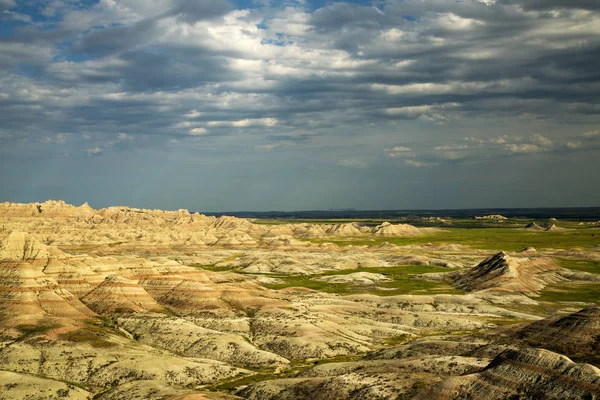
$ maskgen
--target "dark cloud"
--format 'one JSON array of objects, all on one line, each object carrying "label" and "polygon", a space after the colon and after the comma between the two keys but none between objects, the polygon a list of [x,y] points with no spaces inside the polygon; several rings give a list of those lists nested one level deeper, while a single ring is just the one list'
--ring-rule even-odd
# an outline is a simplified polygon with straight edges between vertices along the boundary
[{"label": "dark cloud", "polygon": [[73,54],[85,54],[94,57],[101,57],[117,53],[134,48],[139,46],[143,46],[155,39],[155,35],[157,20],[153,19],[143,20],[131,26],[120,26],[108,28],[101,28],[95,29],[86,35],[72,47]]},{"label": "dark cloud", "polygon": [[568,1],[556,0],[499,0],[501,4],[509,5],[516,4],[521,6],[526,10],[540,10],[563,9],[577,9],[600,10],[600,3],[594,0],[572,0]]},{"label": "dark cloud", "polygon": [[193,23],[202,20],[207,20],[221,17],[233,8],[229,1],[194,0],[178,0],[175,5],[166,15],[175,16],[188,23]]}]

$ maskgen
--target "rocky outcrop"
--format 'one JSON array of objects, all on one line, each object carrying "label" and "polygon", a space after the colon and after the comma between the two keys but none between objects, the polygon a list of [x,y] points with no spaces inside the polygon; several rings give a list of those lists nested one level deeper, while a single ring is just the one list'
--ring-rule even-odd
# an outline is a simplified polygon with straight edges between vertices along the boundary
[{"label": "rocky outcrop", "polygon": [[11,232],[8,236],[2,243],[0,246],[0,261],[16,261],[33,262],[40,260],[44,262],[52,258],[65,258],[66,256],[63,252],[58,249],[47,246],[41,243],[30,234],[23,232]]},{"label": "rocky outcrop", "polygon": [[474,219],[479,220],[507,220],[508,218],[502,215],[496,214],[491,214],[493,215],[479,216],[475,216]]},{"label": "rocky outcrop", "polygon": [[376,236],[391,237],[416,236],[424,234],[419,229],[411,225],[407,224],[390,224],[389,222],[385,222],[372,229],[372,234]]},{"label": "rocky outcrop", "polygon": [[111,276],[106,278],[104,282],[87,294],[81,298],[81,301],[98,314],[106,314],[116,312],[134,312],[159,311],[163,308],[135,281],[130,280],[117,276]]},{"label": "rocky outcrop", "polygon": [[529,293],[537,293],[549,284],[566,280],[559,273],[562,269],[553,262],[547,259],[514,258],[504,252],[500,252],[484,260],[476,266],[465,271],[460,271],[449,275],[454,285],[459,288],[468,291],[495,291]]},{"label": "rocky outcrop", "polygon": [[542,231],[546,229],[545,228],[541,226],[540,226],[534,222],[531,222],[525,226],[525,229],[532,230]]},{"label": "rocky outcrop", "polygon": [[542,349],[529,348],[518,350],[506,350],[497,356],[483,371],[473,374],[450,378],[426,391],[418,394],[414,399],[424,399],[439,400],[465,398],[498,399],[518,398],[529,399],[592,399],[600,396],[600,369],[587,364],[576,364],[565,356]]},{"label": "rocky outcrop", "polygon": [[329,227],[326,231],[326,235],[335,236],[360,236],[364,234],[361,230],[359,225],[355,223],[348,223],[346,224],[336,224]]},{"label": "rocky outcrop", "polygon": [[518,331],[515,335],[516,338],[525,340],[532,345],[537,345],[564,354],[586,360],[593,360],[600,363],[600,306],[591,306],[574,313],[563,316],[556,316],[537,321],[530,324]]}]

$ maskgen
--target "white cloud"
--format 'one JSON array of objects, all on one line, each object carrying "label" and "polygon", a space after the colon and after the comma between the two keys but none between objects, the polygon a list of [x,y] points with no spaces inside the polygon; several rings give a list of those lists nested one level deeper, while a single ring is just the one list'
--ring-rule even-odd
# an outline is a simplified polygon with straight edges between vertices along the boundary
[{"label": "white cloud", "polygon": [[531,139],[531,142],[541,147],[551,147],[553,143],[551,140],[545,137],[540,134],[534,134]]},{"label": "white cloud", "polygon": [[89,155],[99,155],[102,153],[102,149],[99,147],[98,146],[91,148],[86,150],[86,151],[88,154]]},{"label": "white cloud", "polygon": [[590,131],[583,134],[583,137],[590,138],[597,136],[600,136],[600,130],[592,130],[594,131]]},{"label": "white cloud", "polygon": [[184,117],[189,118],[197,118],[203,115],[204,114],[194,109],[188,113],[184,114]]},{"label": "white cloud", "polygon": [[208,133],[208,131],[204,128],[198,127],[200,128],[194,128],[190,130],[189,131],[189,135],[193,136],[204,135]]},{"label": "white cloud", "polygon": [[234,121],[210,121],[206,124],[211,127],[247,127],[254,127],[258,126],[267,127],[271,127],[275,126],[278,122],[278,120],[274,118],[261,118],[259,119],[246,119]]},{"label": "white cloud", "polygon": [[388,108],[384,111],[389,115],[408,118],[417,118],[424,114],[432,109],[432,107],[428,105],[424,105],[420,106],[404,107]]},{"label": "white cloud", "polygon": [[387,157],[393,158],[400,157],[414,157],[414,153],[412,153],[412,149],[408,147],[404,146],[396,146],[390,149],[384,149],[384,153],[385,152]]},{"label": "white cloud", "polygon": [[412,151],[412,149],[408,147],[402,146],[395,146],[389,151],[394,152],[407,152]]},{"label": "white cloud", "polygon": [[508,144],[504,146],[506,147],[505,148],[508,153],[515,154],[522,154],[533,153],[542,151],[542,149],[538,146],[534,144]]},{"label": "white cloud", "polygon": [[424,162],[408,159],[410,160],[404,160],[404,164],[408,166],[417,168],[428,167],[432,167],[437,165],[437,163],[428,162]]},{"label": "white cloud", "polygon": [[472,143],[478,144],[480,145],[485,143],[485,140],[481,139],[482,138],[470,137],[465,137],[464,140],[469,142]]},{"label": "white cloud", "polygon": [[465,150],[469,148],[469,146],[467,145],[444,145],[440,146],[437,146],[433,148],[437,151],[448,151],[461,150]]},{"label": "white cloud", "polygon": [[52,137],[48,137],[48,136],[42,138],[41,141],[44,143],[48,144],[50,143],[61,144],[65,143],[69,135],[64,133],[59,133]]},{"label": "white cloud", "polygon": [[507,135],[506,135],[498,137],[494,138],[493,138],[489,140],[491,143],[498,144],[503,144],[507,143],[508,137]]},{"label": "white cloud", "polygon": [[124,133],[119,133],[117,136],[117,141],[133,140],[133,137],[130,136]]}]

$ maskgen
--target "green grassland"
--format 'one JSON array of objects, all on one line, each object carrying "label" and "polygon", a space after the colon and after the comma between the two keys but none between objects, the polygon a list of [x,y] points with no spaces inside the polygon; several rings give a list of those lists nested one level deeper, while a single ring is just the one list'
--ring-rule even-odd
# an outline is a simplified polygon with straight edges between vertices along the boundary
[{"label": "green grassland", "polygon": [[591,273],[600,274],[600,261],[596,260],[569,260],[563,259],[561,260],[557,260],[557,262],[560,266],[568,269],[586,272]]},{"label": "green grassland", "polygon": [[340,246],[357,245],[376,245],[386,242],[400,246],[410,245],[439,244],[458,244],[473,248],[489,250],[519,251],[530,246],[539,249],[551,248],[556,249],[565,249],[581,247],[590,247],[600,245],[600,230],[585,228],[560,231],[532,231],[519,228],[445,228],[439,231],[420,236],[406,237],[353,237],[349,238],[341,237],[331,237],[323,239],[309,239],[314,243],[323,243],[327,242],[334,243]]},{"label": "green grassland", "polygon": [[593,303],[600,304],[600,283],[563,282],[559,285],[553,285],[546,288],[541,293],[540,297],[535,299],[544,302],[553,302],[562,303],[566,302],[589,303]]},{"label": "green grassland", "polygon": [[[383,296],[388,296],[406,294],[460,294],[465,292],[454,288],[445,282],[433,282],[415,279],[415,275],[432,272],[446,272],[454,270],[448,268],[428,266],[396,266],[394,267],[363,268],[335,271],[328,271],[322,274],[314,275],[268,275],[278,279],[281,283],[265,284],[269,289],[280,289],[294,287],[301,287],[324,292],[346,295],[353,294],[373,294]],[[374,285],[364,285],[348,283],[334,283],[318,280],[318,279],[326,276],[351,274],[357,272],[367,272],[381,274],[387,277],[391,281],[381,282]]]},{"label": "green grassland", "polygon": [[357,355],[347,355],[311,361],[309,360],[292,360],[289,368],[281,372],[277,372],[270,370],[255,371],[256,374],[233,379],[213,385],[206,388],[214,391],[233,391],[247,385],[254,383],[275,379],[293,378],[298,376],[304,371],[315,366],[324,364],[357,361],[363,358],[366,354],[359,354]]}]

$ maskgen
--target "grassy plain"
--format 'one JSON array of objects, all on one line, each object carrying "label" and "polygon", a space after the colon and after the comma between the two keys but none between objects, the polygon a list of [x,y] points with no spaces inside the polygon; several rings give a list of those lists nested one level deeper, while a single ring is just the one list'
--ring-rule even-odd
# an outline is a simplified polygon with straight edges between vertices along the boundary
[{"label": "grassy plain", "polygon": [[[456,289],[446,283],[440,282],[432,282],[413,278],[417,275],[432,272],[448,272],[454,269],[430,266],[395,266],[393,267],[365,268],[331,271],[316,275],[269,275],[277,278],[281,282],[264,285],[272,289],[280,289],[292,287],[302,287],[324,292],[342,294],[374,294],[382,296],[387,296],[407,294],[458,294],[465,293],[461,290]],[[344,275],[359,272],[366,272],[384,275],[389,281],[380,282],[374,285],[364,285],[348,283],[335,283],[319,280],[319,278],[334,275]]]},{"label": "grassy plain", "polygon": [[505,251],[519,251],[527,247],[534,247],[539,250],[548,248],[559,249],[566,249],[582,247],[590,247],[600,245],[600,230],[589,228],[572,229],[561,231],[533,231],[520,228],[455,228],[451,227],[420,236],[391,238],[383,237],[352,237],[348,238],[332,237],[321,239],[309,239],[314,243],[323,243],[327,242],[334,243],[340,246],[357,245],[375,245],[386,242],[400,246],[413,245],[437,244],[441,245],[448,244],[458,244],[477,249]]}]

